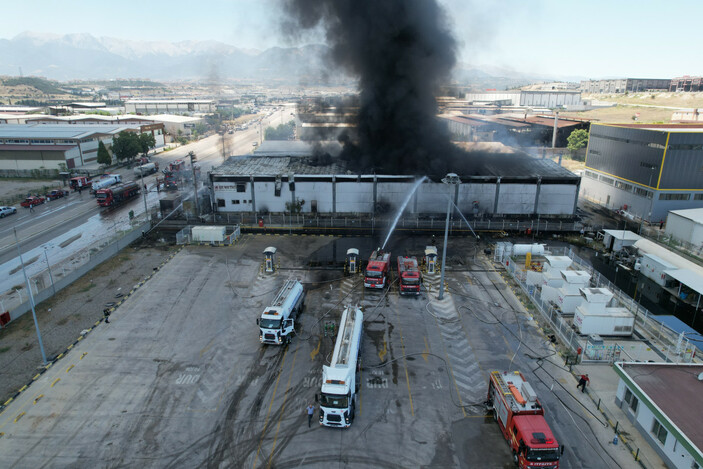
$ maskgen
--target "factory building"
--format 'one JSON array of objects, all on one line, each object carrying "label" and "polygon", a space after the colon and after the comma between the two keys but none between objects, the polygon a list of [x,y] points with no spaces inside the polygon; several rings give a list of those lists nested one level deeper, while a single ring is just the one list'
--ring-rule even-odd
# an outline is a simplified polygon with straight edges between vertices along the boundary
[{"label": "factory building", "polygon": [[[214,209],[219,212],[281,213],[290,211],[290,206],[299,206],[302,213],[346,214],[374,214],[395,211],[419,178],[407,175],[352,174],[341,160],[335,158],[341,147],[337,144],[317,146],[303,142],[275,142],[265,141],[254,156],[233,158],[209,173],[213,193]],[[580,178],[549,160],[535,160],[525,155],[497,153],[488,157],[485,167],[471,175],[460,175],[462,183],[455,187],[452,197],[456,205],[462,212],[479,216],[517,216],[570,217],[574,215],[579,188]],[[421,184],[406,209],[406,213],[424,215],[443,213],[446,209],[447,185],[427,180]],[[321,151],[330,155],[328,159],[318,157]],[[289,143],[291,151],[284,151]]]},{"label": "factory building", "polygon": [[703,124],[592,124],[587,149],[584,176],[582,183],[582,195],[591,201],[617,209],[621,208],[645,220],[656,222],[666,219],[668,211],[703,207],[703,179],[700,174],[703,166]]},{"label": "factory building", "polygon": [[621,78],[619,79],[589,80],[581,81],[580,91],[584,93],[596,94],[603,93],[614,93],[637,92],[651,90],[659,90],[668,91],[672,80],[668,79],[636,78]]},{"label": "factory building", "polygon": [[[12,125],[0,125],[0,173],[8,176],[23,175],[23,172],[40,169],[59,170],[62,163],[69,169],[96,162],[99,143],[101,140],[108,148],[112,143],[113,137],[123,131],[150,131],[142,126],[97,126],[28,124]],[[162,125],[152,131],[158,132],[163,145]]]},{"label": "factory building", "polygon": [[691,76],[685,75],[685,76],[674,78],[670,81],[669,91],[676,92],[692,92],[703,91],[703,77],[699,76]]},{"label": "factory building", "polygon": [[467,93],[465,99],[472,104],[483,103],[504,106],[517,106],[533,108],[542,108],[546,109],[580,107],[583,106],[581,95],[581,91],[556,90],[552,91],[538,90],[534,91],[526,90],[519,90],[517,91],[490,91],[479,93]]},{"label": "factory building", "polygon": [[128,114],[138,114],[142,115],[159,114],[182,114],[211,113],[215,111],[215,102],[211,100],[185,99],[176,99],[172,100],[160,99],[149,100],[145,99],[132,99],[125,102],[125,112]]},{"label": "factory building", "polygon": [[613,366],[620,379],[616,394],[615,402],[644,437],[670,468],[690,469],[703,467],[703,432],[700,423],[700,410],[703,406],[703,366],[696,364],[650,363],[618,362]]}]

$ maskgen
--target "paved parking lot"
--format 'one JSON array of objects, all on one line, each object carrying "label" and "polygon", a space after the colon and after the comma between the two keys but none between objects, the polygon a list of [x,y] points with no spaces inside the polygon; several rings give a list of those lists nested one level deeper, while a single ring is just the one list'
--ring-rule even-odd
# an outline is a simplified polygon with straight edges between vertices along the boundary
[{"label": "paved parking lot", "polygon": [[[489,370],[523,370],[540,397],[555,435],[566,447],[561,467],[615,467],[605,449],[625,468],[634,463],[626,450],[607,446],[608,432],[600,429],[600,421],[570,397],[576,383],[494,266],[469,239],[451,240],[453,270],[447,273],[449,292],[441,302],[436,297],[440,276],[426,277],[429,290],[417,297],[400,297],[393,288],[387,293],[365,291],[359,277],[346,277],[331,265],[342,260],[347,247],[358,247],[364,257],[378,240],[359,238],[248,236],[230,248],[186,247],[113,313],[110,324],[101,324],[0,414],[0,452],[7,467],[388,467],[512,467],[511,454],[496,424],[483,408]],[[364,309],[362,386],[355,424],[345,430],[307,425],[306,408],[320,388],[322,365],[329,362],[335,335],[324,331],[329,323],[337,324],[345,304],[358,304]],[[303,280],[309,293],[291,346],[260,346],[255,320],[289,276]],[[270,276],[259,272],[264,247],[277,246],[281,270]],[[398,239],[393,253],[421,255],[426,239]]]}]

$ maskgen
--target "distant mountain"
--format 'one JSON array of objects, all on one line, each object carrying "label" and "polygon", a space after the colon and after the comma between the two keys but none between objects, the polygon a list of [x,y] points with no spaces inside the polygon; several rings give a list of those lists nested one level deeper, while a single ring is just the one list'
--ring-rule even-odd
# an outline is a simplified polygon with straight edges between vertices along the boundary
[{"label": "distant mountain", "polygon": [[327,48],[321,45],[312,45],[290,48],[272,48],[262,51],[243,49],[217,41],[195,41],[167,42],[127,40],[105,37],[97,38],[89,34],[50,35],[27,32],[10,39],[0,39],[0,75],[19,75],[20,67],[24,75],[42,76],[57,80],[129,78],[147,78],[161,80],[200,79],[218,80],[231,79],[273,79],[286,82],[297,81],[303,78],[310,81],[329,80],[330,76],[323,63]]}]

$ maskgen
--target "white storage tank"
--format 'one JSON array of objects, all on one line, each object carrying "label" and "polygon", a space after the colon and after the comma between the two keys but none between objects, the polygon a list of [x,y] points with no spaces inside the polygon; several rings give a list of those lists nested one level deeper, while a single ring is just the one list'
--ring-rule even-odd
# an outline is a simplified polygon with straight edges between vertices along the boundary
[{"label": "white storage tank", "polygon": [[220,243],[224,242],[226,235],[226,228],[223,226],[197,226],[192,228],[191,235],[192,242],[203,243]]},{"label": "white storage tank", "polygon": [[524,256],[528,253],[531,253],[532,256],[543,256],[545,252],[545,244],[514,244],[512,247],[512,255],[517,256]]},{"label": "white storage tank", "polygon": [[674,270],[678,268],[676,266],[668,262],[653,254],[644,254],[640,262],[640,273],[644,276],[650,279],[662,287],[667,286],[667,277],[664,271],[667,270]]}]

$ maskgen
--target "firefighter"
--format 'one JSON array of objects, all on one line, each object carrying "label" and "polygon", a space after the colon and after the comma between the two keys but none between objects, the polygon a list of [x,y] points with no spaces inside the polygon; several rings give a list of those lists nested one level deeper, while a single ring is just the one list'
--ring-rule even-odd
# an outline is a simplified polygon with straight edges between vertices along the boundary
[{"label": "firefighter", "polygon": [[588,376],[588,374],[585,374],[581,375],[577,386],[577,390],[580,386],[582,393],[585,392],[585,387],[589,384],[590,380]]}]

